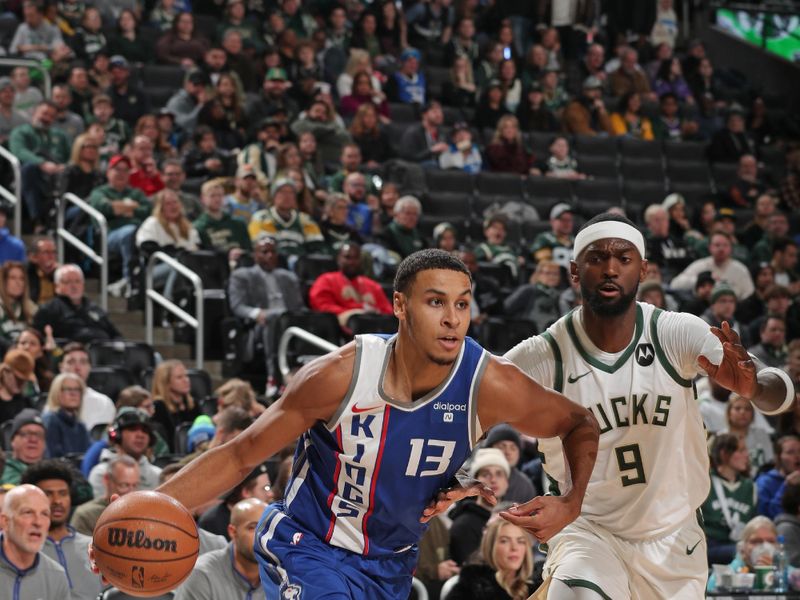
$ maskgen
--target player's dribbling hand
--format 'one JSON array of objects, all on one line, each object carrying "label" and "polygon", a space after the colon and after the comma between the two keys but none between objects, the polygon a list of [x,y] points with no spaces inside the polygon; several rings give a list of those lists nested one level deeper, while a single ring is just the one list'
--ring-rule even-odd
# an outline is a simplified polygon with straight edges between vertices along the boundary
[{"label": "player's dribbling hand", "polygon": [[577,517],[580,513],[580,504],[577,505],[568,498],[559,496],[539,496],[523,504],[514,506],[507,511],[503,511],[499,513],[502,518],[526,530],[541,542],[546,542]]},{"label": "player's dribbling hand", "polygon": [[[96,563],[95,558],[95,554],[92,541],[90,541],[88,545],[87,549],[89,564],[90,568],[93,573],[97,575],[101,575],[101,580],[104,586],[109,584],[108,580],[101,574],[99,568]],[[118,499],[121,496],[118,494],[113,494],[110,498],[110,503]]]},{"label": "player's dribbling hand", "polygon": [[439,491],[437,495],[424,510],[419,522],[426,523],[436,516],[445,513],[451,505],[460,500],[467,497],[481,496],[484,500],[492,506],[496,505],[497,499],[492,490],[481,482],[473,479],[467,480],[460,480],[459,485],[455,486]]},{"label": "player's dribbling hand", "polygon": [[711,332],[719,339],[723,347],[723,357],[719,365],[715,365],[702,355],[697,358],[699,366],[704,369],[710,378],[723,387],[747,399],[751,399],[757,395],[758,387],[756,367],[752,359],[743,346],[736,331],[731,328],[728,322],[724,321],[720,328],[710,327]]}]

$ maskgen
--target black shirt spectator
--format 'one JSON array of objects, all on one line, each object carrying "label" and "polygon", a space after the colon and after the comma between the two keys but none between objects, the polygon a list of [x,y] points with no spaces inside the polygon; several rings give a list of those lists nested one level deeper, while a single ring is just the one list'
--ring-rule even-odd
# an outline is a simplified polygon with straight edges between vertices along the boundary
[{"label": "black shirt spectator", "polygon": [[726,122],[726,127],[714,134],[708,149],[709,160],[713,162],[734,162],[744,155],[748,154],[755,155],[756,151],[755,143],[750,135],[745,130],[745,122],[741,107],[735,106],[729,110]]}]

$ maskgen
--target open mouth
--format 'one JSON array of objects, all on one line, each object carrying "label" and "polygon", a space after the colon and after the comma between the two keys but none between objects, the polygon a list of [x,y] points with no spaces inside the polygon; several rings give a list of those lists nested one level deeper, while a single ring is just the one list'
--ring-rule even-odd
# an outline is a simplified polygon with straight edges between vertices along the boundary
[{"label": "open mouth", "polygon": [[457,348],[460,342],[459,338],[455,336],[443,336],[438,338],[439,343],[448,350],[452,350]]},{"label": "open mouth", "polygon": [[609,282],[601,285],[597,288],[598,293],[603,297],[609,298],[619,296],[621,293],[621,288],[617,285]]}]

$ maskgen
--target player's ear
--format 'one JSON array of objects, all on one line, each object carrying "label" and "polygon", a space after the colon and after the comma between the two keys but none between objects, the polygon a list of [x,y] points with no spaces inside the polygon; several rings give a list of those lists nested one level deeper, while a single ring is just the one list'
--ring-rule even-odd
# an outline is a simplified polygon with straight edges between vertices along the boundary
[{"label": "player's ear", "polygon": [[570,261],[569,272],[570,280],[573,282],[577,282],[578,278],[578,268],[577,264],[574,260]]},{"label": "player's ear", "polygon": [[234,538],[236,533],[236,529],[234,525],[229,523],[227,526],[227,531],[229,539],[233,539]]},{"label": "player's ear", "polygon": [[640,283],[646,280],[647,274],[648,260],[646,259],[642,259],[642,261],[640,273]]},{"label": "player's ear", "polygon": [[405,295],[406,294],[396,291],[393,294],[393,312],[396,317],[400,320],[405,316],[407,299]]}]

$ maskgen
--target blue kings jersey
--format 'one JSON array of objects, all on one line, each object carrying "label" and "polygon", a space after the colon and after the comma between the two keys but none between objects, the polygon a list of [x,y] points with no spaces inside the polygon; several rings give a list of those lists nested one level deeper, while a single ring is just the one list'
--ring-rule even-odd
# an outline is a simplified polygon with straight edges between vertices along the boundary
[{"label": "blue kings jersey", "polygon": [[295,457],[292,476],[287,487],[284,503],[284,513],[326,543],[369,557],[385,556],[407,549],[418,542],[426,527],[418,521],[424,509],[440,490],[447,485],[472,451],[473,443],[481,434],[477,429],[477,393],[489,356],[476,342],[467,337],[448,376],[435,390],[410,403],[400,403],[389,397],[382,387],[395,337],[377,335],[357,335],[353,376],[348,392],[330,422],[319,422],[301,437]]}]

